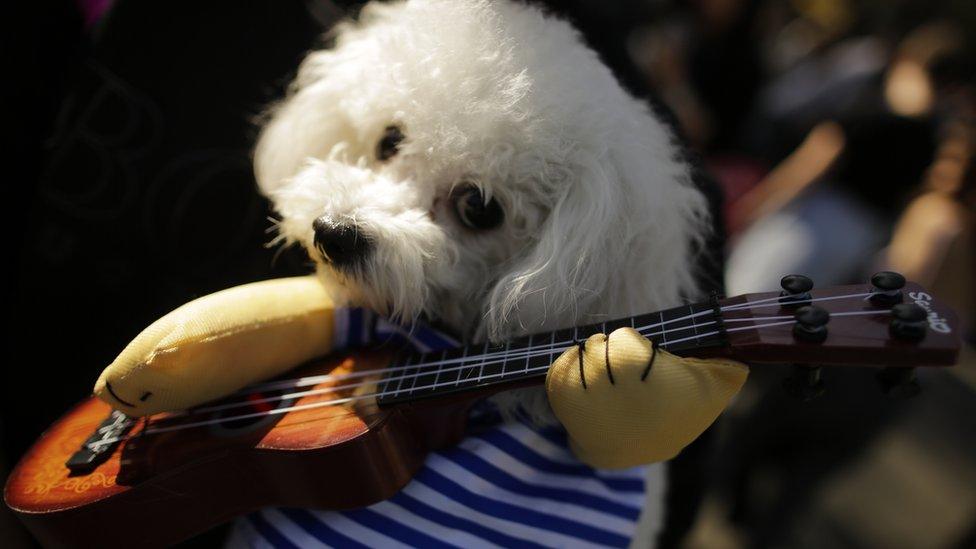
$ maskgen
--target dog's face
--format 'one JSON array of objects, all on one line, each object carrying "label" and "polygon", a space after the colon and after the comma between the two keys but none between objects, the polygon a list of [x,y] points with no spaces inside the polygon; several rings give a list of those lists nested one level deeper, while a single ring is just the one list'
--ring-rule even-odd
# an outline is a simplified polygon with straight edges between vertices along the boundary
[{"label": "dog's face", "polygon": [[[624,93],[603,66],[565,23],[546,18],[534,9],[504,2],[416,0],[406,3],[365,7],[359,23],[340,26],[335,47],[310,54],[300,69],[290,96],[275,110],[258,143],[254,159],[259,182],[280,215],[280,238],[304,245],[335,296],[407,320],[424,313],[466,334],[496,337],[577,321],[563,313],[601,313],[598,298],[613,302],[626,285],[640,290],[620,268],[645,266],[647,260],[628,258],[628,253],[644,253],[633,242],[640,231],[656,231],[645,238],[676,240],[651,260],[665,279],[661,295],[673,301],[687,285],[688,249],[703,212],[701,196],[687,185],[686,169],[676,159],[666,130],[638,103]],[[603,304],[606,314],[623,314],[620,304]]]}]

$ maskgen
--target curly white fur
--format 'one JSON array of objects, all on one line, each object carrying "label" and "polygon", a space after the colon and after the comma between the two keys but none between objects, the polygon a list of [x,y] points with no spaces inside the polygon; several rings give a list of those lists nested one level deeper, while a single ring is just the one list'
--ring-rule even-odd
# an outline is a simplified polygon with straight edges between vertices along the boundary
[{"label": "curly white fur", "polygon": [[[668,128],[641,102],[628,95],[571,26],[532,7],[505,1],[471,0],[411,0],[365,6],[358,20],[337,27],[334,47],[310,53],[300,67],[288,97],[273,109],[254,153],[258,182],[280,213],[280,238],[306,246],[322,278],[337,299],[369,306],[407,321],[423,313],[470,339],[502,340],[510,336],[648,312],[697,297],[692,255],[709,227],[705,197],[691,183],[689,171]],[[324,215],[353,222],[373,241],[374,249],[363,267],[352,272],[333,270],[313,247],[313,220]],[[501,227],[477,233],[463,227],[452,211],[448,193],[459,183],[473,183],[501,204],[505,217]],[[545,392],[536,389],[498,398],[504,409],[521,406],[538,418],[546,416]],[[398,154],[385,163],[375,158],[376,145],[386,127],[399,124],[406,136]]]},{"label": "curly white fur", "polygon": [[[703,237],[707,218],[705,199],[693,186],[668,129],[640,102],[628,95],[571,26],[528,6],[508,2],[417,0],[365,6],[358,21],[338,27],[335,47],[312,52],[301,65],[288,98],[276,107],[257,144],[255,162],[259,183],[281,215],[281,236],[311,249],[323,277],[339,298],[360,302],[406,319],[425,313],[471,338],[502,339],[517,334],[639,313],[674,304],[697,293],[692,274],[694,241]],[[313,250],[312,220],[324,214],[354,220],[377,245],[364,271],[355,277],[331,270]],[[474,183],[501,203],[506,217],[502,227],[478,234],[462,227],[451,212],[447,193],[461,181]],[[400,124],[407,138],[398,155],[385,164],[375,160],[375,146],[386,126]]]}]

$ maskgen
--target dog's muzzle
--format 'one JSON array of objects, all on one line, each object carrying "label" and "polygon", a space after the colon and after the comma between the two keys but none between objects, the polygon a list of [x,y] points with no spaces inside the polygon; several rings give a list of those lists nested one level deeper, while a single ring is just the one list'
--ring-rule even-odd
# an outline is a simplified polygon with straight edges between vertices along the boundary
[{"label": "dog's muzzle", "polygon": [[372,247],[370,239],[354,224],[350,222],[339,221],[328,216],[318,217],[313,223],[314,237],[314,245],[326,261],[337,267],[343,267],[350,266],[365,259]]}]

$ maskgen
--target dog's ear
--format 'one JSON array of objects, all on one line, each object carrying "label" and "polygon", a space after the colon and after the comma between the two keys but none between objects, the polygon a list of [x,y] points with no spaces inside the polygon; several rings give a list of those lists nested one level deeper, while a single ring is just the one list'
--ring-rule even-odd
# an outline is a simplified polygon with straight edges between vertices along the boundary
[{"label": "dog's ear", "polygon": [[580,152],[573,155],[573,163],[566,171],[566,181],[533,245],[510,273],[500,278],[490,293],[484,329],[491,340],[507,337],[513,324],[525,332],[610,320],[609,316],[621,316],[648,312],[647,307],[674,303],[680,295],[693,295],[696,290],[693,274],[693,251],[706,235],[708,215],[704,197],[690,182],[687,165],[679,161],[670,145],[658,151],[622,143],[620,148],[600,154]]},{"label": "dog's ear", "polygon": [[[376,23],[390,10],[388,6],[372,3],[363,7],[358,20],[344,20],[334,25],[323,37],[325,48],[313,51],[304,58],[290,86],[286,98],[270,108],[263,117],[263,126],[254,151],[254,166],[259,188],[265,195],[269,195],[301,170],[310,158],[324,158],[334,154],[341,156],[351,152],[345,147],[358,137],[346,103],[362,90],[366,76],[363,67],[371,65],[369,61],[364,61],[362,47],[357,48],[355,43],[369,43]],[[363,112],[361,107],[355,118],[362,122]]]},{"label": "dog's ear", "polygon": [[328,77],[331,67],[341,62],[333,50],[322,50],[309,54],[302,63],[285,99],[272,107],[263,117],[265,122],[261,130],[254,152],[254,168],[260,191],[267,196],[300,171],[309,158],[325,158],[341,140],[348,125],[342,110],[338,107],[342,89],[341,83]]}]

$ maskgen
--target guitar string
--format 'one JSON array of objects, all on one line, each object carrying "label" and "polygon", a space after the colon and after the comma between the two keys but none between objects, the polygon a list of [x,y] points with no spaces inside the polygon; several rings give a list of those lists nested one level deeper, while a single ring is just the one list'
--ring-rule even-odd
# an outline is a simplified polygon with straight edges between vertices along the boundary
[{"label": "guitar string", "polygon": [[[482,360],[487,361],[512,356],[510,351],[495,351],[472,356],[438,360],[414,364],[408,364],[363,370],[342,374],[327,374],[284,380],[249,386],[237,392],[239,393],[252,393],[256,391],[295,388],[310,385],[314,385],[326,381],[355,378],[368,376],[378,372],[392,372],[420,367],[455,364],[475,360]],[[535,350],[547,349],[566,345],[566,342],[535,345],[528,349]],[[684,327],[647,334],[642,334],[648,337],[692,329],[690,327]],[[636,328],[638,331],[657,326],[661,324],[654,324]],[[699,327],[715,323],[713,321],[698,325]],[[516,349],[513,351],[523,351],[523,349]]]},{"label": "guitar string", "polygon": [[[523,349],[516,349],[509,353],[493,353],[498,356],[483,355],[421,363],[407,366],[364,370],[354,373],[362,373],[364,377],[384,372],[394,373],[401,370],[407,370],[455,363],[460,365],[446,368],[442,368],[437,372],[441,374],[478,367],[471,362],[490,364],[502,361],[529,359],[567,348],[573,344],[573,339]],[[251,399],[189,410],[168,415],[166,419],[224,410],[256,404],[320,394],[368,385],[376,382],[370,380],[333,386],[325,388],[278,395],[257,399]],[[435,374],[433,372],[421,372],[383,377],[383,381],[395,381],[422,377]],[[754,320],[764,320],[790,318],[785,316],[759,318]],[[690,327],[666,331],[669,333],[690,330]],[[647,334],[640,332],[646,337],[659,335],[663,332]],[[749,321],[754,319],[733,319],[740,321]],[[715,322],[697,325],[700,327]],[[484,360],[485,356],[491,360]]]},{"label": "guitar string", "polygon": [[[261,390],[297,388],[329,381],[366,377],[380,373],[395,373],[400,371],[453,364],[461,365],[440,369],[441,373],[472,368],[471,362],[493,363],[503,360],[527,359],[570,346],[575,340],[567,340],[503,352],[487,353],[478,355],[381,368],[375,368],[342,374],[328,374],[288,380],[288,384],[275,387],[259,386]],[[214,411],[288,398],[288,394],[261,399],[250,399],[246,401],[217,405],[170,414],[167,418]],[[644,337],[652,337],[668,333],[688,331],[691,327],[648,333],[642,332],[649,327],[645,326],[637,329]],[[383,379],[390,381],[402,380],[432,374],[428,372],[419,372],[414,374],[405,374],[397,376],[388,376]],[[350,384],[338,385],[327,389],[336,390],[361,386],[373,382],[359,382]],[[790,318],[789,317],[765,317],[754,319],[730,319],[734,321],[749,321]],[[315,394],[326,389],[289,394],[293,396],[306,396]],[[713,321],[696,325],[700,327],[716,323]],[[248,393],[254,393],[256,389],[251,389]]]},{"label": "guitar string", "polygon": [[[281,414],[292,411],[298,411],[336,405],[372,398],[380,398],[388,396],[396,396],[404,390],[398,389],[393,391],[382,391],[312,403],[256,412],[223,418],[215,418],[171,426],[153,427],[145,429],[137,434],[118,437],[112,437],[87,444],[88,448],[93,450],[98,446],[126,440],[138,436],[167,432],[241,420]],[[491,379],[508,375],[541,372],[549,369],[550,365],[546,365],[513,372],[501,372],[494,374],[483,374],[479,379]],[[774,327],[793,324],[795,320],[788,320],[769,324],[753,325],[726,329],[725,332],[734,332],[746,330]],[[719,334],[721,330],[717,330],[671,341],[670,345]],[[435,389],[451,384],[436,383],[408,389],[411,393],[416,390]],[[855,314],[879,314],[889,311],[867,311],[865,312],[841,313],[836,314],[848,316]],[[171,416],[157,420],[164,421]],[[549,353],[537,353],[541,356]]]},{"label": "guitar string", "polygon": [[[393,373],[400,371],[449,364],[460,364],[456,366],[439,369],[440,373],[460,371],[477,367],[471,361],[479,361],[479,364],[493,364],[501,361],[529,359],[567,348],[573,344],[573,339],[522,349],[516,349],[508,352],[492,353],[461,358],[419,363],[405,366],[362,370],[354,373],[362,374],[355,377],[366,377],[384,372]],[[339,385],[326,388],[272,396],[259,399],[251,399],[189,410],[170,414],[165,419],[205,413],[302,396],[308,396],[368,385],[376,381],[366,381]],[[416,378],[427,375],[433,375],[433,372],[419,372],[415,373],[384,377],[383,381],[393,381]],[[645,337],[660,335],[666,332],[642,333],[643,327],[637,330]],[[669,333],[689,330],[692,328],[682,328],[665,331]],[[766,317],[756,320],[791,318],[790,317]],[[340,379],[339,375],[325,381]],[[734,319],[741,321],[750,321],[753,319]],[[707,324],[698,324],[699,328]],[[308,381],[309,385],[316,384]]]},{"label": "guitar string", "polygon": [[[809,300],[804,300],[787,304],[795,304],[817,302],[828,301],[840,299],[847,299],[874,295],[876,292],[865,292],[863,293],[851,294],[839,296],[831,296],[816,298]],[[768,300],[762,300],[756,302],[731,306],[736,308],[731,310],[737,310],[770,307],[780,305],[780,303],[768,303],[753,307],[753,304],[759,303],[762,301],[770,301]]]},{"label": "guitar string", "polygon": [[[95,447],[130,439],[139,436],[168,432],[216,424],[281,414],[288,412],[305,410],[342,404],[372,398],[380,398],[392,395],[396,395],[402,391],[398,389],[394,391],[382,391],[312,403],[256,412],[223,418],[216,418],[171,426],[151,427],[132,435],[127,435],[120,437],[112,437],[96,441],[87,445],[91,450]],[[749,329],[770,327],[793,323],[791,321],[763,325],[732,328],[725,331],[738,331]],[[687,340],[719,334],[719,330],[715,331],[669,342],[675,344]],[[512,374],[512,372],[501,372],[494,374],[482,375],[481,380],[494,378]],[[540,372],[549,369],[550,365],[528,369],[530,373]],[[416,387],[410,390],[434,389],[445,384]],[[518,373],[525,373],[524,369]]]},{"label": "guitar string", "polygon": [[[223,418],[216,418],[171,426],[151,427],[132,435],[127,435],[120,437],[112,437],[96,441],[86,445],[91,449],[100,446],[126,440],[140,436],[181,430],[222,423],[232,422],[241,420],[280,414],[342,404],[350,402],[375,398],[380,398],[389,394],[395,394],[396,390],[391,392],[379,392],[353,396],[312,403],[256,412]],[[503,372],[502,373],[485,375],[482,379],[489,379],[511,374]],[[550,368],[548,366],[530,369],[531,372],[539,371]],[[415,388],[420,389],[434,388],[434,384]]]},{"label": "guitar string", "polygon": [[[323,388],[290,393],[209,406],[170,414],[165,419],[195,415],[271,402],[311,396],[369,385],[377,381],[368,380]],[[516,360],[527,360],[553,353],[554,349],[561,351],[572,345],[574,341],[566,340],[524,350],[508,355],[498,357],[493,362]],[[728,319],[727,322],[742,322],[793,319],[792,315],[734,319]],[[381,381],[396,381],[417,378],[435,373],[427,372],[386,376]],[[461,362],[459,366],[439,369],[437,373],[441,374],[478,367],[468,362]],[[885,314],[889,311],[869,311],[865,312],[850,312],[834,313],[834,316]],[[435,366],[442,362],[412,364],[408,369]],[[366,370],[372,374],[394,370],[376,369]],[[684,328],[669,331],[668,333],[688,330],[692,328]],[[646,337],[660,334],[660,332],[651,334],[640,333]],[[697,328],[705,326],[713,323],[698,324]],[[479,355],[472,358],[478,360]],[[461,381],[459,374],[457,382]]]},{"label": "guitar string", "polygon": [[[268,390],[291,389],[318,384],[326,381],[357,378],[372,375],[377,372],[390,372],[415,368],[420,365],[429,366],[455,364],[463,360],[455,358],[410,365],[410,364],[364,370],[343,374],[324,374],[262,383],[249,386],[242,389],[234,394],[244,394]],[[677,318],[647,325],[636,328],[638,331],[692,318],[714,314],[713,310],[707,310]],[[776,296],[750,303],[723,307],[722,312],[744,310],[754,308],[752,304],[760,304],[767,301],[780,300],[780,296]],[[817,298],[805,302],[812,302],[862,297],[872,292]],[[489,361],[505,355],[505,350],[491,353],[485,353],[467,358],[483,358]],[[646,335],[651,336],[660,335],[690,329],[692,327],[684,327],[670,331],[664,331]],[[699,327],[715,324],[715,320],[697,325]],[[760,306],[755,308],[763,307],[778,306],[778,302]],[[726,322],[739,319],[722,319]]]}]

